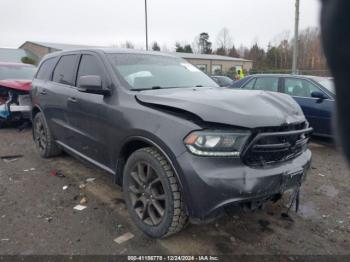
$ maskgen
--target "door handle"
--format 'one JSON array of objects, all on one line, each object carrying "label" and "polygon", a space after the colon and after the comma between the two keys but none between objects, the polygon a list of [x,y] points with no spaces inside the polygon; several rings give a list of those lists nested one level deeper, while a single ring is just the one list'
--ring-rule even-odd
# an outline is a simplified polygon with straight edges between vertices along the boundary
[{"label": "door handle", "polygon": [[46,95],[47,94],[46,89],[42,89],[40,92],[41,95]]},{"label": "door handle", "polygon": [[75,97],[68,97],[68,101],[75,103],[78,101]]}]

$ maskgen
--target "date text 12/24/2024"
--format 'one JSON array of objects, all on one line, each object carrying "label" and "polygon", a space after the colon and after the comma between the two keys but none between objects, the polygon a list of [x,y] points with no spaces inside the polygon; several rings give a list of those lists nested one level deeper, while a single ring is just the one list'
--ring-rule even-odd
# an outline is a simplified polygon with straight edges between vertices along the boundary
[{"label": "date text 12/24/2024", "polygon": [[173,256],[175,255],[169,256],[161,256],[158,255],[154,256],[128,256],[128,261],[219,261],[219,257],[217,256],[206,255],[190,256]]}]

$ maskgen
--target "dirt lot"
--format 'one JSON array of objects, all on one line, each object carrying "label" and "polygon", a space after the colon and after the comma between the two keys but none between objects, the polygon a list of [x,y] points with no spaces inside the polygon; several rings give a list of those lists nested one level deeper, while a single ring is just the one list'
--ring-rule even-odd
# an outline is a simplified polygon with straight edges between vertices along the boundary
[{"label": "dirt lot", "polygon": [[[350,254],[350,173],[340,153],[330,144],[323,140],[314,141],[311,145],[313,153],[313,164],[307,180],[302,189],[300,214],[290,213],[294,222],[281,218],[281,213],[285,208],[285,204],[269,205],[263,210],[252,213],[237,212],[225,216],[210,224],[204,225],[189,225],[183,232],[164,240],[153,240],[142,234],[130,220],[123,202],[120,188],[112,183],[111,176],[103,172],[66,155],[48,160],[41,159],[36,152],[32,142],[30,130],[19,132],[15,129],[0,129],[0,155],[23,154],[17,161],[6,163],[0,159],[0,254],[181,254],[284,254],[288,255],[309,254]],[[131,232],[136,237],[120,245],[112,240],[127,232]],[[72,210],[85,195],[87,199],[87,209],[80,211]],[[65,178],[50,175],[52,169],[63,171]],[[92,182],[86,183],[86,178],[97,178]],[[85,189],[78,186],[87,183]],[[62,189],[67,185],[67,190]]]}]

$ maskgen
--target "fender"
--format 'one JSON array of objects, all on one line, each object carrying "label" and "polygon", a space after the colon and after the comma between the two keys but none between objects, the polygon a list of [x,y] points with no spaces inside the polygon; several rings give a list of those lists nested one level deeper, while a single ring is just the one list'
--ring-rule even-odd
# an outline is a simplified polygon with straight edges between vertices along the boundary
[{"label": "fender", "polygon": [[151,134],[147,134],[147,137],[143,135],[136,135],[127,137],[123,142],[118,152],[117,157],[118,155],[116,166],[116,172],[114,178],[114,182],[117,184],[121,182],[122,170],[120,169],[125,163],[121,163],[122,159],[121,155],[123,147],[130,142],[135,141],[141,141],[151,145],[158,149],[162,153],[169,163],[173,170],[178,181],[184,200],[186,204],[190,203],[187,199],[189,195],[188,192],[188,188],[183,184],[183,180],[182,178],[184,175],[181,170],[176,160],[175,156],[165,143],[158,138]]}]

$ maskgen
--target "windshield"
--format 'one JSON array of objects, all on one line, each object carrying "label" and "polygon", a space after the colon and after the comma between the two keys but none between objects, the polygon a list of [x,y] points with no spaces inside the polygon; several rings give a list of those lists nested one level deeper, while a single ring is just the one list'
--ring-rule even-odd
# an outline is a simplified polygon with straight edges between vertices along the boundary
[{"label": "windshield", "polygon": [[109,54],[114,68],[117,72],[128,83],[130,90],[143,90],[161,88],[175,88],[198,87],[217,87],[218,85],[209,77],[196,67],[182,59],[164,56],[147,54]]},{"label": "windshield", "polygon": [[329,91],[334,94],[335,94],[335,88],[333,79],[329,79],[323,78],[325,79],[317,79],[316,81],[321,85],[324,87]]},{"label": "windshield", "polygon": [[0,80],[9,79],[18,79],[29,80],[33,79],[36,69],[35,67],[26,66],[14,65],[1,65],[0,68]]}]

